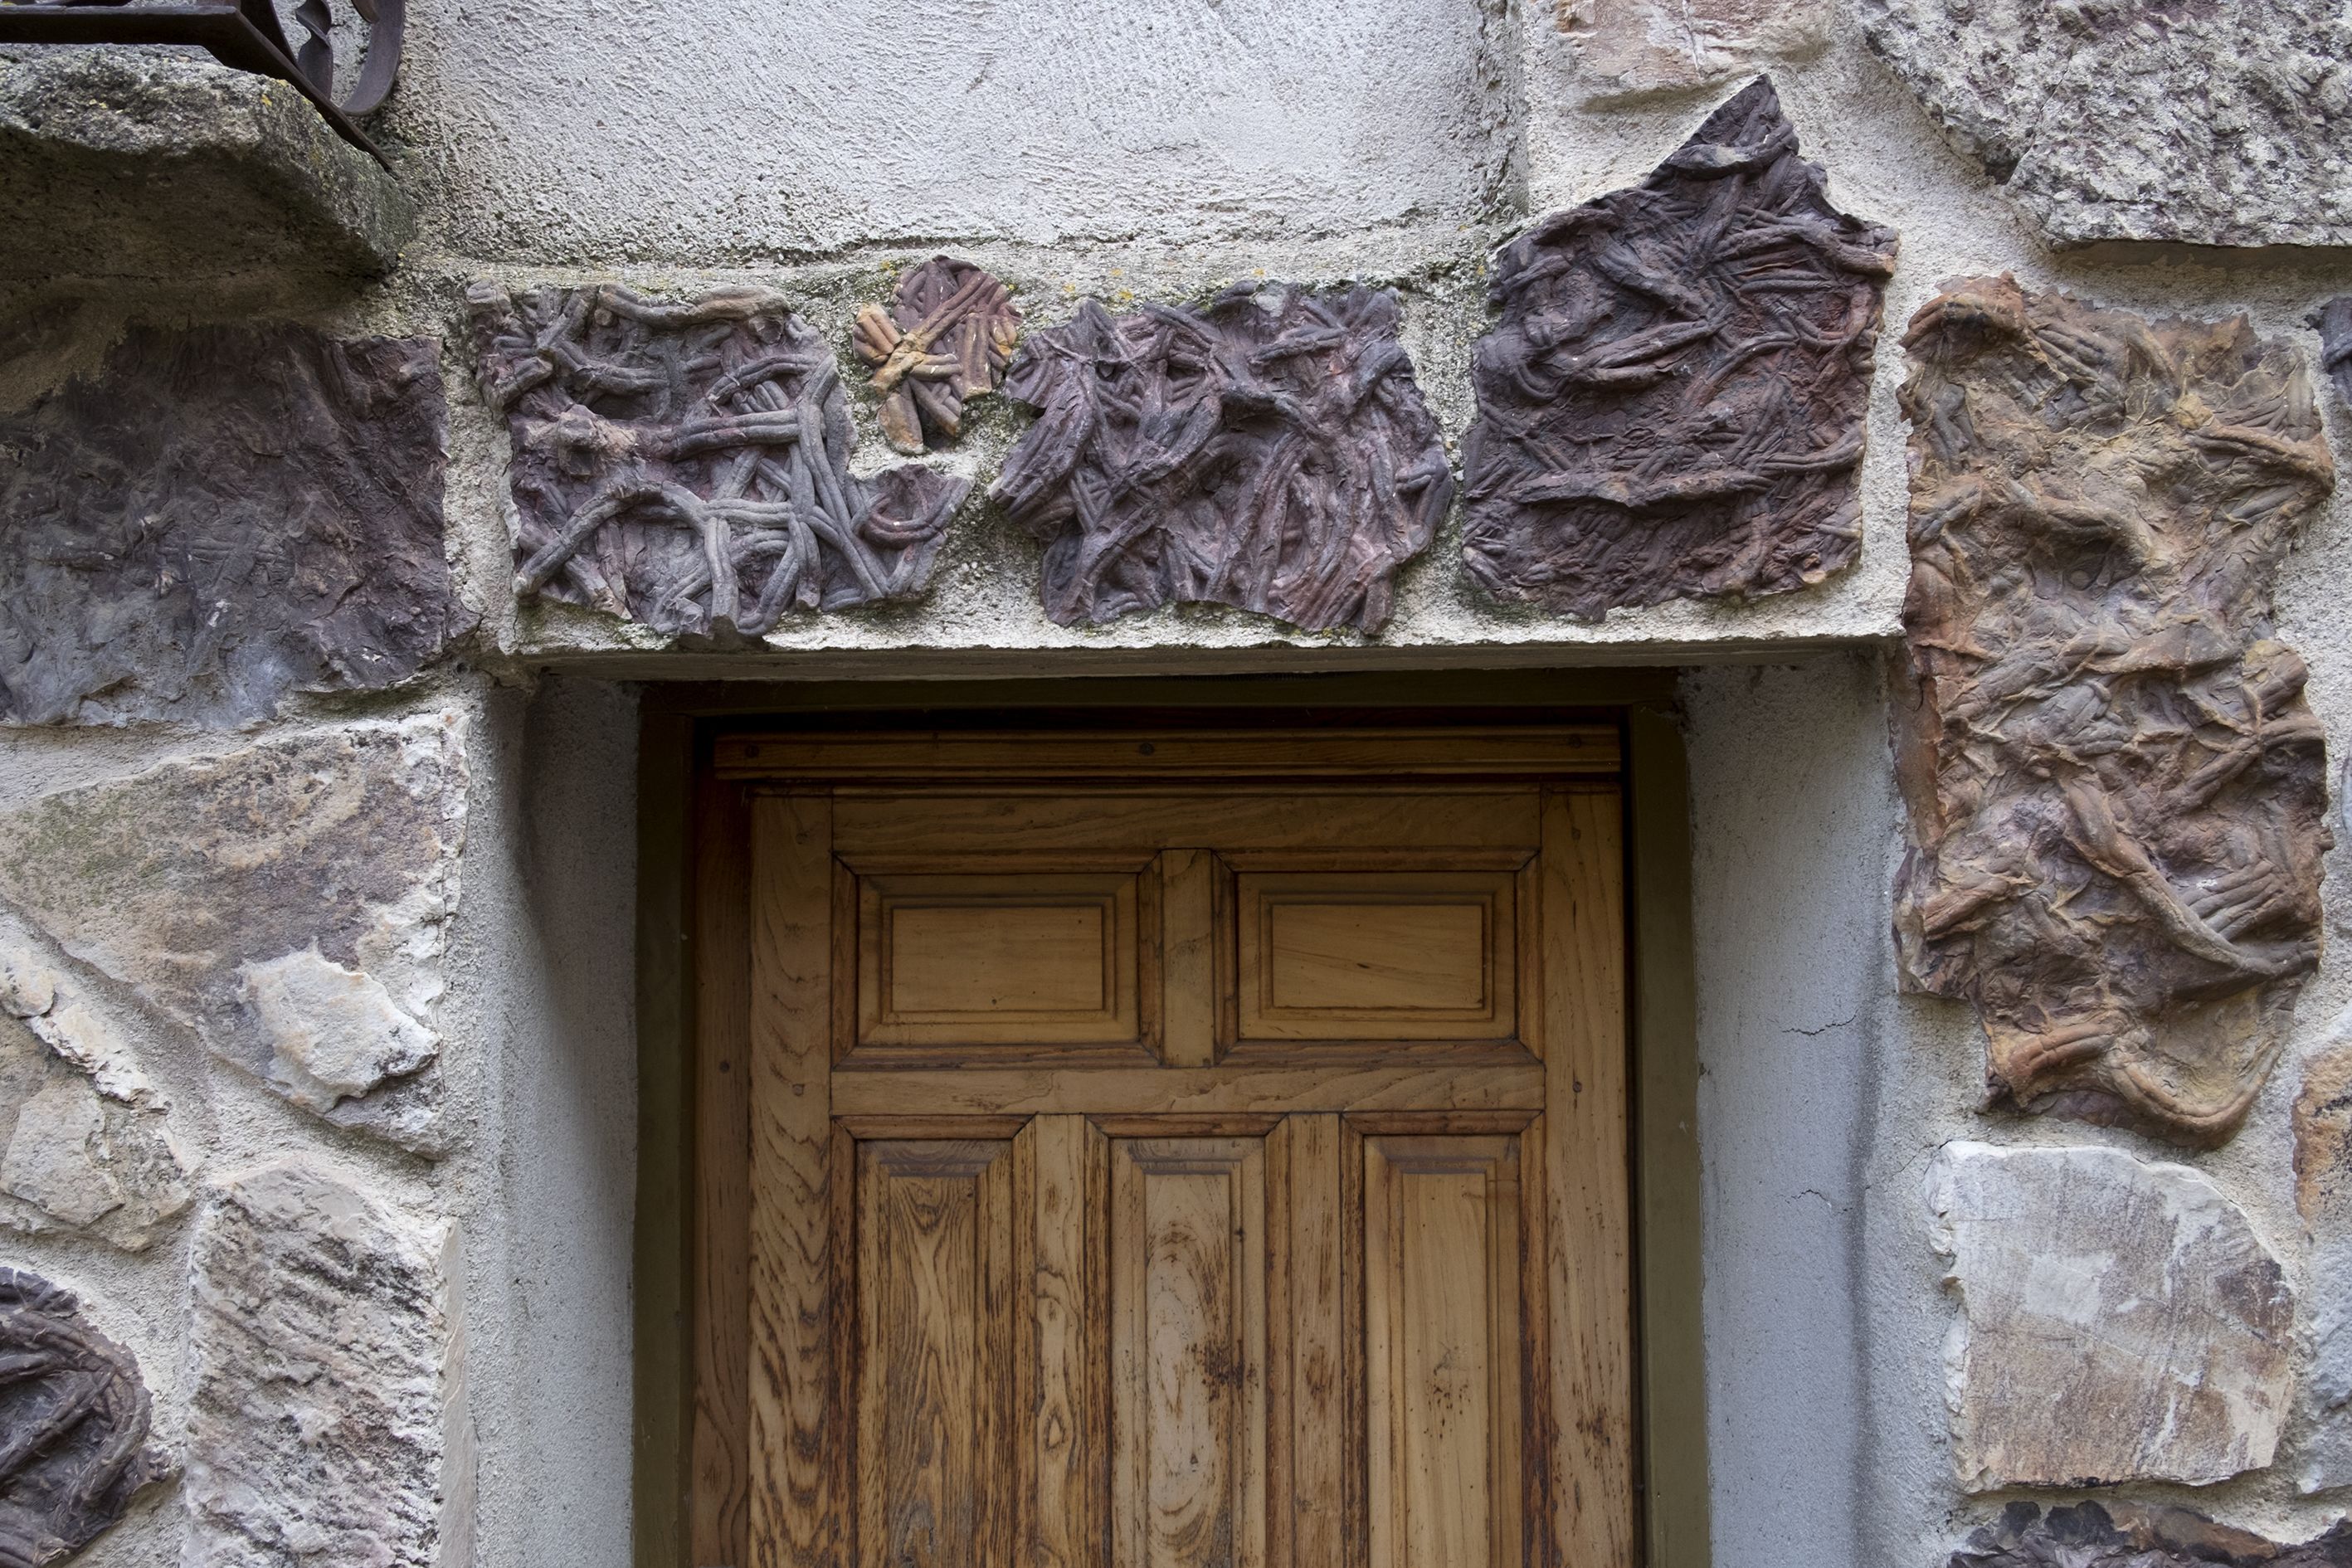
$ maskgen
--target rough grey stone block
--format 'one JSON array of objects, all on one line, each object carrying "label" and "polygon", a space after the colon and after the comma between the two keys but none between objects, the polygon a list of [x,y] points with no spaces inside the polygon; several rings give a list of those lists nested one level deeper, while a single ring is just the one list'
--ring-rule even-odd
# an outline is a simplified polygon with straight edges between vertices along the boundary
[{"label": "rough grey stone block", "polygon": [[448,923],[456,904],[466,795],[465,746],[457,715],[436,712],[283,736],[221,756],[169,763],[141,774],[49,795],[0,816],[0,891],[74,956],[134,988],[166,1014],[194,1028],[213,1051],[324,1118],[429,1152],[439,1148],[443,1093],[432,1012],[442,992]]},{"label": "rough grey stone block", "polygon": [[[471,623],[452,587],[444,545],[445,399],[435,345],[422,339],[335,339],[302,325],[269,325],[170,331],[136,327],[110,352],[100,372],[47,390],[20,414],[0,414],[0,721],[113,723],[142,720],[231,725],[270,715],[290,690],[381,689],[413,676]],[[0,382],[12,356],[0,345]]]},{"label": "rough grey stone block", "polygon": [[1833,11],[1828,0],[1559,0],[1558,26],[1574,43],[1580,82],[1592,100],[1693,89],[1719,81],[1770,60],[1801,58],[1820,52],[1833,33]]},{"label": "rough grey stone block", "polygon": [[2145,1163],[2118,1150],[2093,1147],[2003,1149],[1957,1142],[1941,1150],[1926,1180],[1932,1246],[1946,1258],[1965,1314],[1945,1344],[1954,1461],[1961,1485],[1975,1492],[2012,1486],[2095,1485],[2137,1479],[2209,1484],[2273,1462],[2294,1386],[2294,1301],[2278,1261],[2239,1210],[2205,1175],[2182,1165]]},{"label": "rough grey stone block", "polygon": [[183,1212],[189,1201],[184,1165],[167,1121],[168,1104],[140,1071],[118,1020],[82,984],[18,947],[0,942],[0,1224],[26,1234],[66,1233],[94,1237],[132,1252],[145,1249],[160,1226]]},{"label": "rough grey stone block", "polygon": [[2162,5],[2118,0],[1860,0],[1868,40],[1958,143],[1977,158],[2053,241],[2168,240],[2229,246],[2352,244],[2352,14],[2337,0],[2210,0]]},{"label": "rough grey stone block", "polygon": [[258,271],[372,275],[390,270],[415,227],[415,207],[391,175],[373,159],[340,138],[294,87],[196,58],[110,48],[45,50],[19,62],[0,61],[0,208],[13,216],[0,230],[0,279],[66,276],[186,279]]},{"label": "rough grey stone block", "polygon": [[305,1568],[321,1563],[385,1568],[459,1568],[467,1558],[470,1446],[463,1397],[463,1361],[451,1289],[457,1254],[455,1226],[410,1215],[306,1159],[285,1158],[222,1180],[207,1203],[192,1249],[194,1397],[186,1466],[186,1500],[192,1518],[182,1568]]}]

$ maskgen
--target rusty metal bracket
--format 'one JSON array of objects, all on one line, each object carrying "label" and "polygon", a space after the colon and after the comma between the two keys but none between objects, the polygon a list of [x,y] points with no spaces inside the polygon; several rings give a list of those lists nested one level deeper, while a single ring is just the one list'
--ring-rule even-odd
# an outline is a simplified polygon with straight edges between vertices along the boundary
[{"label": "rusty metal bracket", "polygon": [[382,104],[397,78],[404,26],[404,0],[349,0],[352,9],[370,26],[367,47],[351,93],[338,100],[334,92],[333,16],[327,0],[303,0],[293,15],[308,36],[299,48],[290,43],[271,0],[0,0],[0,43],[65,44],[190,44],[203,47],[225,65],[288,81],[311,101],[338,134],[389,167],[383,154],[356,124],[354,120]]}]

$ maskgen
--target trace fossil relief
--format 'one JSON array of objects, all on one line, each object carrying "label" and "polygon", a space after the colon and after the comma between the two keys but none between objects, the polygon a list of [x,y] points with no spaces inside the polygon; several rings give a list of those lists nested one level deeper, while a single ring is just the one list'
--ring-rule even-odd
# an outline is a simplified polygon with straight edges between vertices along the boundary
[{"label": "trace fossil relief", "polygon": [[164,1455],[147,1446],[151,1417],[150,1399],[131,1353],[79,1320],[76,1296],[26,1271],[0,1267],[0,1568],[37,1568],[79,1550],[121,1518],[134,1494],[169,1471]]},{"label": "trace fossil relief", "polygon": [[1239,284],[1198,310],[1150,305],[1117,319],[1088,300],[1068,325],[1031,333],[1011,368],[1007,392],[1044,412],[1013,452],[991,495],[1046,545],[1042,597],[1057,623],[1097,622],[1175,602],[1216,602],[1265,614],[1312,630],[1349,625],[1370,633],[1388,620],[1395,570],[1427,547],[1454,492],[1444,446],[1396,333],[1398,306],[1388,293],[1352,286],[1319,292],[1276,284]]},{"label": "trace fossil relief", "polygon": [[973,264],[938,255],[902,277],[889,311],[872,304],[859,311],[856,331],[856,352],[874,370],[874,385],[883,395],[879,418],[887,443],[899,452],[916,456],[926,450],[926,434],[942,444],[958,438],[966,400],[996,390],[1020,331],[1021,315],[1003,283]]},{"label": "trace fossil relief", "polygon": [[848,469],[854,433],[832,350],[772,290],[723,289],[681,304],[649,301],[614,285],[508,292],[482,282],[468,291],[486,397],[507,416],[513,447],[512,489],[520,521],[517,592],[603,608],[669,634],[761,636],[790,608],[825,609],[916,595],[927,588],[946,527],[969,482],[912,465],[861,479]]},{"label": "trace fossil relief", "polygon": [[1804,161],[1769,79],[1759,78],[1719,109],[1641,185],[1550,216],[1498,253],[1489,295],[1502,320],[1477,345],[1473,374],[1479,410],[1464,441],[1466,569],[1492,595],[1588,618],[1681,596],[1760,595],[1801,588],[1851,564],[1861,546],[1858,482],[1871,365],[1896,237],[1832,208],[1820,168]]},{"label": "trace fossil relief", "polygon": [[2321,858],[2327,846],[2322,728],[2304,700],[2305,662],[2272,637],[2272,583],[2299,521],[2328,495],[2334,478],[2307,373],[2290,348],[2257,339],[2247,321],[2147,321],[2058,295],[2027,294],[2006,278],[1960,281],[1920,310],[1906,338],[1915,363],[1901,401],[1912,426],[1911,580],[1904,615],[1916,690],[1898,748],[1915,846],[1900,875],[1896,919],[1906,973],[1924,992],[1973,1001],[1987,1034],[1991,1089],[2023,1107],[2127,1124],[2194,1146],[2231,1135],[2273,1068],[2296,991],[2318,961]]},{"label": "trace fossil relief", "polygon": [[2318,1538],[2300,1544],[2281,1544],[2181,1508],[2122,1502],[2111,1508],[2094,1502],[2052,1508],[2046,1517],[2031,1502],[2013,1502],[1996,1524],[1979,1527],[1948,1560],[1947,1568],[2352,1568],[2352,1521],[2340,1521]]},{"label": "trace fossil relief", "polygon": [[0,415],[0,722],[109,723],[144,719],[231,726],[270,714],[290,690],[383,689],[415,675],[468,624],[451,589],[442,538],[446,407],[435,346],[422,340],[336,340],[305,326],[131,330],[97,369],[44,393],[21,413]]},{"label": "trace fossil relief", "polygon": [[2323,370],[2329,375],[2339,397],[2352,405],[2352,294],[2333,299],[2311,318],[2311,324],[2320,332],[2323,347]]}]

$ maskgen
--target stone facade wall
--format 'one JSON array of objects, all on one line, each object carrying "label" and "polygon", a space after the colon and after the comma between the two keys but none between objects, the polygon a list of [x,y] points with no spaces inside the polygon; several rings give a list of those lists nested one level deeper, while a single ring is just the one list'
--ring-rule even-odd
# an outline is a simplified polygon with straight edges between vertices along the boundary
[{"label": "stone facade wall", "polygon": [[746,0],[679,9],[418,0],[403,87],[372,123],[392,174],[287,119],[282,89],[172,53],[0,52],[0,191],[60,218],[51,250],[0,241],[0,1334],[40,1335],[110,1398],[0,1483],[0,1539],[117,1564],[610,1564],[628,1560],[635,684],[674,679],[1680,665],[1693,766],[1711,1500],[1724,1564],[2268,1562],[2258,1542],[2317,1539],[2352,1507],[2347,873],[2335,782],[2352,736],[2352,508],[2345,361],[2348,68],[2342,6],[1857,0],[1438,0],[965,7]]}]

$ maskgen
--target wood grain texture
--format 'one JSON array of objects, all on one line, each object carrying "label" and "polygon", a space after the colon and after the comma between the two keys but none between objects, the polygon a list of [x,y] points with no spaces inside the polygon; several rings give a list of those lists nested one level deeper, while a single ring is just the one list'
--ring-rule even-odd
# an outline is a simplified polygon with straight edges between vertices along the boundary
[{"label": "wood grain texture", "polygon": [[705,777],[698,789],[694,882],[696,1055],[694,1115],[697,1151],[692,1270],[696,1300],[689,1549],[693,1565],[747,1564],[752,1476],[750,1464],[751,1289],[751,807],[741,789]]},{"label": "wood grain texture", "polygon": [[1861,548],[1860,470],[1871,365],[1896,237],[1833,208],[1820,168],[1805,162],[1769,79],[1759,79],[1717,110],[1640,185],[1549,216],[1497,254],[1489,295],[1502,320],[1475,351],[1478,415],[1465,437],[1465,567],[1492,595],[1597,620],[1609,609],[1685,596],[1752,596],[1796,590],[1851,564]]},{"label": "wood grain texture", "polygon": [[1173,848],[1160,855],[1164,1038],[1160,1057],[1171,1067],[1199,1068],[1213,1065],[1218,1051],[1219,956],[1215,947],[1218,864],[1214,852],[1200,848]]},{"label": "wood grain texture", "polygon": [[172,1473],[173,1460],[163,1447],[149,1446],[152,1401],[132,1353],[87,1322],[76,1294],[26,1270],[0,1267],[0,1363],[7,1371],[11,1396],[0,1431],[0,1560],[31,1565],[53,1563],[75,1553],[125,1516],[140,1492]]},{"label": "wood grain texture", "polygon": [[[1127,732],[1009,731],[736,733],[717,742],[713,765],[721,777],[864,782],[905,787],[910,779],[942,787],[965,780],[1087,778],[1133,788],[1161,779],[1366,776],[1381,781],[1381,794],[1408,779],[1613,775],[1621,761],[1617,731],[1602,724],[1543,727]],[[1291,831],[1314,838],[1315,826],[1294,810]],[[1214,833],[1188,840],[1234,847]]]},{"label": "wood grain texture", "polygon": [[1033,1412],[1034,1504],[1028,1510],[1026,1561],[1039,1568],[1093,1568],[1101,1563],[1108,1516],[1110,1268],[1109,1142],[1083,1117],[1047,1116],[1034,1119],[1025,1135],[1034,1147],[1034,1387],[1023,1408]]},{"label": "wood grain texture", "polygon": [[1008,394],[1044,411],[1005,461],[990,497],[1046,545],[1041,590],[1046,612],[1060,624],[1097,623],[1172,603],[1213,602],[1258,612],[1314,630],[1347,625],[1372,632],[1389,618],[1394,572],[1426,548],[1451,502],[1454,485],[1437,422],[1426,407],[1397,332],[1400,309],[1392,294],[1353,285],[1325,290],[1244,281],[1196,310],[1151,304],[1116,319],[1089,299],[1069,323],[1034,333],[1007,374]]},{"label": "wood grain texture", "polygon": [[812,796],[768,796],[754,800],[751,812],[752,931],[751,1229],[751,1371],[749,1452],[753,1456],[749,1563],[755,1568],[803,1568],[812,1562],[840,1561],[844,1534],[835,1475],[843,1441],[835,1323],[834,1162],[826,1089],[830,1055],[831,864],[829,801]]},{"label": "wood grain texture", "polygon": [[[1371,1568],[1371,1563],[1628,1563],[1633,1513],[1622,898],[1612,785],[1401,792],[1404,811],[1360,788],[1351,842],[1291,796],[1207,783],[1131,791],[1108,779],[1068,779],[1051,790],[866,791],[759,800],[754,819],[753,1034],[766,1054],[755,1088],[752,1436],[761,1467],[750,1563],[912,1568],[962,1558],[1081,1568]],[[1289,1009],[1380,1018],[1474,1011],[1482,1038],[1383,1037],[1353,1021],[1317,1037],[1239,1039],[1243,883],[1334,918],[1263,934]],[[1139,1041],[1118,1047],[1051,1041],[1052,1001],[1104,994],[1103,929],[1129,929]],[[836,1055],[835,1035],[872,1030],[861,987],[910,1016],[984,1014],[995,1035],[950,1060],[878,1042]],[[908,984],[846,927],[939,908],[958,911]],[[1047,942],[961,912],[1102,902],[1132,889],[1131,911]],[[1437,906],[1457,918],[1401,931],[1394,913]],[[1508,1031],[1529,1024],[1555,1052],[1541,1060]],[[777,1441],[800,1420],[806,1464]],[[806,1011],[796,1031],[780,1022],[787,996]],[[817,1409],[789,1397],[801,1388],[831,1390]]]},{"label": "wood grain texture", "polygon": [[1016,1293],[1015,1186],[1012,1143],[999,1141],[873,1141],[857,1148],[858,1361],[856,1495],[858,1560],[866,1568],[1008,1568],[1015,1560],[1016,1492],[1003,1483],[1015,1442]]},{"label": "wood grain texture", "polygon": [[1234,882],[1239,1039],[1244,1040],[1512,1039],[1517,1025],[1517,921],[1516,876],[1508,871],[1339,870],[1259,872],[1243,869]]},{"label": "wood grain texture", "polygon": [[1594,1568],[1628,1568],[1638,1560],[1627,1103],[1629,1040],[1625,1008],[1622,805],[1617,790],[1549,790],[1544,798],[1542,921],[1549,1079],[1541,1155],[1547,1195],[1548,1300],[1551,1388],[1549,1491],[1554,1552],[1564,1561]]},{"label": "wood grain texture", "polygon": [[1967,279],[1921,309],[1906,337],[1914,371],[1900,397],[1912,424],[1911,581],[1904,609],[1912,685],[1898,763],[1915,843],[1898,879],[1896,925],[1906,979],[1914,988],[1973,1003],[1987,1032],[1990,1086],[2018,1106],[2129,1125],[2183,1144],[2211,1147],[2232,1135],[2270,1076],[2300,988],[2319,962],[2322,857],[2330,844],[2324,729],[2306,700],[2305,661],[2273,637],[2273,584],[2301,528],[2333,489],[2334,466],[2303,354],[2284,342],[2257,339],[2250,321],[2152,321],[1997,279]]},{"label": "wood grain texture", "polygon": [[1296,857],[1322,852],[1360,856],[1365,846],[1400,841],[1531,855],[1539,838],[1536,796],[1530,789],[1384,792],[1318,784],[1313,812],[1299,810],[1297,785],[1074,794],[1064,788],[1038,794],[840,793],[835,799],[836,846],[862,865],[874,855],[953,857],[984,842],[1000,853],[1074,855],[1149,853],[1214,843],[1227,862],[1255,849]]},{"label": "wood grain texture", "polygon": [[1269,1305],[1269,1561],[1297,1568],[1350,1568],[1363,1559],[1363,1532],[1351,1527],[1363,1507],[1361,1289],[1361,1146],[1339,1116],[1326,1113],[1286,1118],[1268,1141],[1268,1189],[1276,1211],[1270,1229],[1267,1287]]},{"label": "wood grain texture", "polygon": [[958,1115],[1105,1114],[1207,1114],[1240,1111],[1344,1111],[1363,1109],[1541,1108],[1548,1084],[1542,1063],[1467,1067],[1438,1065],[1358,1067],[1341,1061],[1275,1067],[1230,1062],[1208,1068],[960,1069],[841,1070],[831,1086],[835,1105],[845,1115],[889,1114],[917,1104]]},{"label": "wood grain texture", "polygon": [[1368,1415],[1369,1568],[1509,1568],[1522,1561],[1522,1400],[1526,1322],[1521,1301],[1521,1216],[1517,1139],[1380,1135],[1364,1140],[1365,1398]]},{"label": "wood grain texture", "polygon": [[858,876],[858,1045],[941,1045],[1139,1044],[1139,894],[1135,875],[1118,872],[1002,872],[991,874]]},{"label": "wood grain texture", "polygon": [[1112,1144],[1111,1208],[1112,1568],[1265,1568],[1266,1520],[1266,1201],[1265,1142],[1257,1139],[1119,1140]]}]

